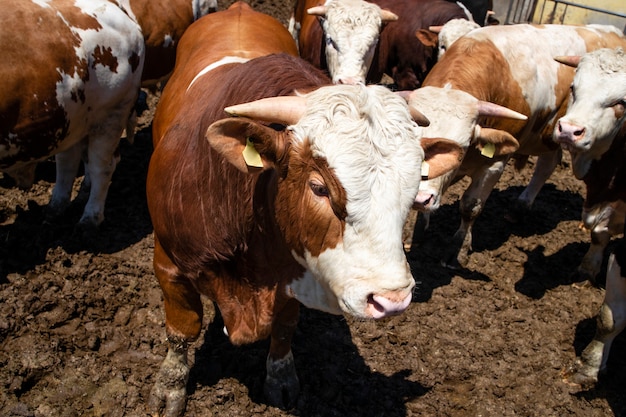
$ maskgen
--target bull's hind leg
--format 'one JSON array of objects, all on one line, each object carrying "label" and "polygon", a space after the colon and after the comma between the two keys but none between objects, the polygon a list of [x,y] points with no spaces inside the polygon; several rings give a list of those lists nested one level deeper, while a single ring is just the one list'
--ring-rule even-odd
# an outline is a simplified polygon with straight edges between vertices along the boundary
[{"label": "bull's hind leg", "polygon": [[299,381],[296,373],[294,360],[291,348],[292,338],[297,325],[299,312],[299,302],[292,298],[275,319],[272,329],[270,348],[266,363],[266,367],[267,373],[265,382],[264,391],[267,400],[273,405],[286,409],[294,407],[299,393]]},{"label": "bull's hind leg", "polygon": [[202,305],[200,295],[187,278],[181,275],[178,269],[165,254],[156,238],[155,240],[154,263],[155,272],[163,292],[166,321],[166,328],[168,347],[167,355],[161,366],[154,385],[151,391],[148,406],[151,415],[156,416],[175,417],[183,414],[186,402],[186,387],[190,370],[187,361],[187,352],[189,344],[195,340],[200,334],[202,318]]}]

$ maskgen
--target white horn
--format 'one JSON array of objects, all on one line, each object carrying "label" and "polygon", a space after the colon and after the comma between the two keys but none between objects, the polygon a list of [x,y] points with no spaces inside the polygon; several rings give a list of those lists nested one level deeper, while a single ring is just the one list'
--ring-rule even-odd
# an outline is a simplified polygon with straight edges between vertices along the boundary
[{"label": "white horn", "polygon": [[230,115],[248,117],[253,119],[257,119],[273,123],[278,123],[286,125],[296,125],[306,110],[305,98],[297,96],[281,96],[262,99],[225,108],[224,111]]},{"label": "white horn", "polygon": [[319,16],[323,16],[322,17],[326,15],[327,10],[326,6],[320,5],[322,6],[317,6],[307,9],[307,13],[311,15]]},{"label": "white horn", "polygon": [[502,117],[515,119],[520,120],[527,120],[527,116],[506,107],[493,103],[480,100],[478,102],[478,111],[480,116],[485,116]]},{"label": "white horn", "polygon": [[381,9],[380,14],[381,19],[383,22],[394,21],[398,20],[399,18],[396,14],[390,11],[385,9]]},{"label": "white horn", "polygon": [[571,67],[577,67],[580,61],[581,57],[581,56],[577,55],[574,55],[570,56],[557,56],[553,59],[560,63],[567,65]]},{"label": "white horn", "polygon": [[413,106],[409,105],[410,113],[414,121],[420,126],[421,126],[425,127],[430,125],[430,120],[422,113]]},{"label": "white horn", "polygon": [[428,30],[435,33],[440,33],[443,27],[444,26],[440,25],[438,26],[429,26]]}]

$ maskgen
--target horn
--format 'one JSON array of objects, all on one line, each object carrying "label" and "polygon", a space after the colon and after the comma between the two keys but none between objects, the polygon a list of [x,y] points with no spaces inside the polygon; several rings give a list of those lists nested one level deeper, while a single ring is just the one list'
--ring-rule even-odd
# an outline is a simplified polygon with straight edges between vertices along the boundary
[{"label": "horn", "polygon": [[421,126],[425,127],[430,125],[430,120],[422,113],[413,106],[409,105],[409,108],[411,116],[416,123],[420,126]]},{"label": "horn", "polygon": [[435,33],[440,33],[443,27],[443,25],[440,25],[436,26],[430,26],[429,25],[428,30]]},{"label": "horn", "polygon": [[480,116],[485,116],[502,117],[515,119],[520,120],[527,120],[527,116],[506,107],[493,103],[480,100],[478,102],[478,112]]},{"label": "horn", "polygon": [[318,6],[317,6],[307,9],[307,13],[311,15],[320,16],[324,17],[326,14],[327,10],[326,6],[322,5]]},{"label": "horn", "polygon": [[577,67],[580,61],[581,57],[580,55],[573,55],[569,56],[557,56],[553,59],[560,63],[573,67]]},{"label": "horn", "polygon": [[272,123],[278,123],[286,125],[296,125],[306,110],[305,98],[297,96],[282,96],[277,97],[266,98],[225,108],[224,111],[230,115],[246,117],[257,119]]},{"label": "horn", "polygon": [[390,11],[385,9],[381,9],[380,14],[381,19],[383,22],[394,21],[398,20],[399,18],[396,14]]},{"label": "horn", "polygon": [[422,113],[416,108],[410,104],[410,97],[414,90],[401,90],[394,93],[403,98],[407,103],[409,107],[410,114],[413,119],[419,126],[423,126],[425,127],[430,125],[430,120]]}]

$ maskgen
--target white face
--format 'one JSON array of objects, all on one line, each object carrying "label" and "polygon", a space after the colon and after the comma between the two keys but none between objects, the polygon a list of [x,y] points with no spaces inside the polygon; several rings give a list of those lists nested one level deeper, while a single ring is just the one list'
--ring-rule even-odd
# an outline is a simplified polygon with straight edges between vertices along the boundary
[{"label": "white face", "polygon": [[[381,86],[337,86],[321,88],[307,96],[307,112],[298,124],[290,127],[294,136],[310,146],[312,157],[325,162],[344,192],[345,213],[328,223],[333,227],[340,223],[339,233],[324,236],[322,248],[304,245],[303,253],[293,254],[309,271],[305,277],[292,283],[286,291],[307,306],[336,314],[345,313],[364,318],[378,318],[402,312],[410,302],[414,281],[404,253],[402,242],[402,228],[418,188],[424,152],[419,144],[420,129],[411,118],[405,100]],[[321,192],[318,211],[332,211],[332,195],[325,200]]]},{"label": "white face", "polygon": [[448,48],[458,39],[472,30],[481,27],[477,23],[466,19],[453,19],[444,24],[438,35],[438,59],[442,58]]},{"label": "white face", "polygon": [[575,175],[579,178],[583,178],[593,158],[597,159],[609,149],[614,139],[623,129],[626,119],[626,54],[612,49],[601,49],[583,56],[577,69],[571,89],[570,102],[566,115],[561,118],[555,128],[555,140],[561,144],[562,148],[571,152],[573,159]]},{"label": "white face", "polygon": [[[478,123],[478,100],[469,94],[459,90],[427,86],[414,91],[411,95],[410,104],[424,114],[430,121],[430,125],[422,129],[422,136],[432,138],[444,138],[453,140],[459,144],[465,152],[472,143]],[[415,202],[417,210],[426,211],[433,211],[439,208],[443,194],[458,171],[454,170],[434,179],[421,181]]]},{"label": "white face", "polygon": [[379,38],[382,23],[380,15],[380,8],[373,4],[361,0],[342,2],[335,1],[327,3],[327,11],[323,22],[323,26],[327,65],[334,84],[346,84],[365,83],[365,79],[370,67]]}]

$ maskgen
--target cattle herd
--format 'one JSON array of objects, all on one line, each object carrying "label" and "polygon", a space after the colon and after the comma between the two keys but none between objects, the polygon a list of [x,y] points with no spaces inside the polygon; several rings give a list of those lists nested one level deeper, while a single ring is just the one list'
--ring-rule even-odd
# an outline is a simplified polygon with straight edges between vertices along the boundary
[{"label": "cattle herd", "polygon": [[[393,319],[410,309],[423,276],[409,262],[407,254],[417,255],[437,223],[437,213],[456,188],[460,226],[438,251],[440,267],[459,272],[469,267],[474,241],[481,239],[474,227],[509,165],[519,170],[534,160],[531,180],[505,211],[510,227],[528,222],[543,186],[566,157],[585,194],[578,215],[588,236],[588,251],[579,259],[574,279],[585,290],[595,290],[606,279],[605,298],[597,314],[596,335],[580,354],[559,365],[561,383],[576,393],[594,390],[606,367],[612,343],[626,325],[626,244],[610,244],[625,231],[626,201],[626,35],[610,25],[498,25],[489,16],[490,1],[456,2],[444,0],[294,0],[288,23],[239,1],[221,8],[215,0],[59,0],[39,1],[7,0],[0,12],[0,36],[3,55],[0,106],[0,170],[20,188],[28,189],[36,180],[37,167],[54,160],[57,178],[43,216],[43,229],[64,221],[74,196],[85,203],[73,233],[86,243],[98,236],[105,222],[105,200],[116,179],[115,168],[126,156],[120,151],[121,137],[134,140],[141,88],[159,92],[151,128],[152,149],[145,173],[145,202],[153,232],[152,268],[163,297],[165,355],[144,400],[147,413],[154,416],[184,416],[192,372],[199,364],[189,360],[189,350],[205,329],[205,299],[213,302],[223,322],[223,334],[237,347],[269,339],[261,401],[281,409],[296,410],[302,385],[296,367],[300,359],[291,351],[302,307],[358,320]],[[29,384],[23,381],[5,383],[16,396]],[[84,171],[78,192],[73,182]],[[0,338],[9,338],[6,324]]]}]

